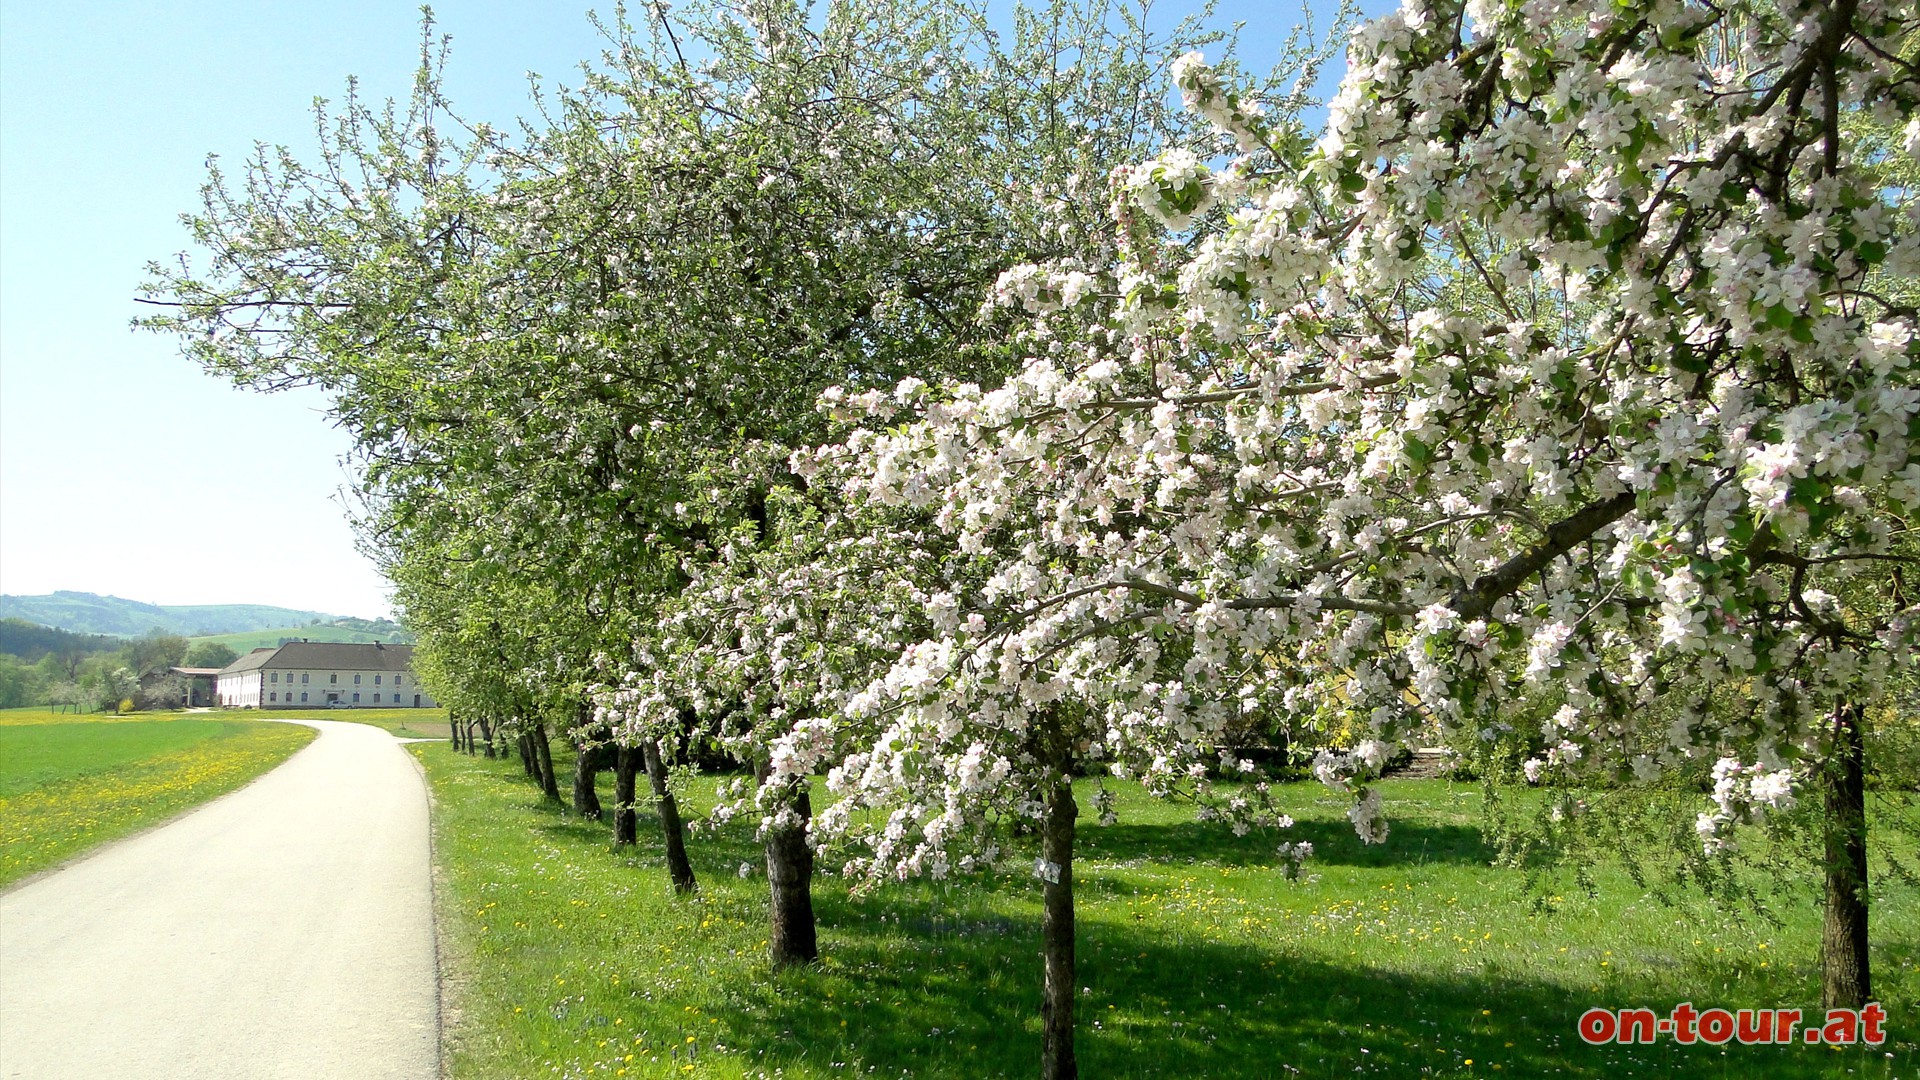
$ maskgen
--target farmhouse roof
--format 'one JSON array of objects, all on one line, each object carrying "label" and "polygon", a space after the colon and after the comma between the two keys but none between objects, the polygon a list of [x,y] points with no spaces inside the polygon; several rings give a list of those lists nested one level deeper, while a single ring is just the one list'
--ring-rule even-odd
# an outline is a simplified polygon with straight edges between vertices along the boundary
[{"label": "farmhouse roof", "polygon": [[222,669],[222,673],[235,673],[258,669],[352,670],[406,672],[410,670],[412,645],[393,645],[295,641],[286,643],[277,649],[257,649]]},{"label": "farmhouse roof", "polygon": [[205,676],[218,675],[223,669],[219,668],[174,666],[169,669],[173,673],[190,676]]},{"label": "farmhouse roof", "polygon": [[257,648],[240,657],[221,670],[221,674],[235,673],[258,669],[264,666],[278,650],[274,648]]}]

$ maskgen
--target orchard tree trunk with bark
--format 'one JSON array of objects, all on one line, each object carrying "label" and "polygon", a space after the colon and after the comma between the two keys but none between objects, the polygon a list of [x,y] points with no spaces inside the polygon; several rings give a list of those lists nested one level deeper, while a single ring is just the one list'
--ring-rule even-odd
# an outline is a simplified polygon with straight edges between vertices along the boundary
[{"label": "orchard tree trunk with bark", "polygon": [[641,748],[664,835],[669,873],[676,893],[690,893],[697,890],[697,880],[688,858],[685,841],[685,828],[677,806],[677,801],[669,786],[667,770],[658,743],[650,739],[644,741]]},{"label": "orchard tree trunk with bark", "polygon": [[535,725],[530,736],[537,768],[537,775],[543,794],[549,799],[559,803],[561,798],[551,756],[550,740],[544,722]]},{"label": "orchard tree trunk with bark", "polygon": [[487,717],[483,714],[477,721],[480,727],[481,734],[484,744],[484,756],[490,760],[496,757],[493,728]]},{"label": "orchard tree trunk with bark", "polygon": [[613,821],[614,841],[616,845],[630,845],[637,843],[636,779],[643,752],[637,747],[619,746],[614,749],[615,802]]},{"label": "orchard tree trunk with bark", "polygon": [[1041,1071],[1042,1080],[1074,1080],[1078,1077],[1074,1045],[1075,971],[1075,917],[1072,864],[1078,808],[1073,795],[1070,775],[1063,771],[1047,807],[1042,836],[1044,993],[1042,1008],[1043,1041]]},{"label": "orchard tree trunk with bark", "polygon": [[577,753],[573,779],[572,796],[574,811],[583,818],[591,820],[600,820],[603,813],[595,785],[603,754],[602,748],[596,744],[580,747]]},{"label": "orchard tree trunk with bark", "polygon": [[1850,701],[1837,706],[1833,715],[1834,753],[1823,767],[1825,894],[1822,946],[1822,1007],[1858,1009],[1871,1000],[1868,929],[1869,911],[1867,880],[1867,828],[1865,808],[1863,709]]},{"label": "orchard tree trunk with bark", "polygon": [[[764,846],[770,893],[769,916],[769,948],[771,963],[776,967],[806,964],[818,959],[817,928],[811,897],[814,857],[808,834],[812,814],[807,782],[803,779],[783,782],[787,790],[778,794],[773,824],[767,829]],[[770,771],[763,762],[759,770],[762,784],[766,784]]]}]

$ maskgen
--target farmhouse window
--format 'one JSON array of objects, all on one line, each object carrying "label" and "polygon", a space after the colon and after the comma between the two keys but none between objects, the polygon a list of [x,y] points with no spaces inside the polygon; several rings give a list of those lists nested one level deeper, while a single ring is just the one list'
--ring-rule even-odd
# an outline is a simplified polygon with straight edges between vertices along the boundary
[{"label": "farmhouse window", "polygon": [[337,684],[338,680],[337,672],[329,675],[329,682]]},{"label": "farmhouse window", "polygon": [[356,692],[352,694],[352,701],[357,704],[360,700],[360,694]]},{"label": "farmhouse window", "polygon": [[357,685],[361,683],[361,675],[357,673],[354,676],[354,684]]},{"label": "farmhouse window", "polygon": [[302,673],[300,677],[302,685],[308,683],[309,679],[308,673]]},{"label": "farmhouse window", "polygon": [[372,699],[374,703],[379,703],[381,700],[381,693],[375,693]]},{"label": "farmhouse window", "polygon": [[402,678],[400,675],[396,675],[395,684],[396,688],[401,685]]},{"label": "farmhouse window", "polygon": [[302,691],[300,695],[300,700],[303,704],[308,701],[308,694],[306,691]]},{"label": "farmhouse window", "polygon": [[277,693],[269,693],[269,702],[277,702]]},{"label": "farmhouse window", "polygon": [[275,673],[271,673],[268,680],[272,683],[278,683],[278,676],[277,672]]},{"label": "farmhouse window", "polygon": [[382,675],[376,673],[375,678],[375,685],[380,685],[382,681]]}]

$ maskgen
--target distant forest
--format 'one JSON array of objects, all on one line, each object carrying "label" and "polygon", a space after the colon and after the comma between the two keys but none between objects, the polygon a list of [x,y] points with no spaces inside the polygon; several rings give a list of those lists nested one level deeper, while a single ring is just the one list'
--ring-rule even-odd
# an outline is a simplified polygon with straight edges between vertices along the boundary
[{"label": "distant forest", "polygon": [[0,619],[0,708],[31,706],[86,712],[143,708],[177,708],[185,702],[188,688],[184,679],[169,670],[177,666],[223,667],[237,657],[234,650],[216,642],[191,642],[185,637],[154,632],[132,640],[109,636],[77,634],[12,618]]},{"label": "distant forest", "polygon": [[94,653],[119,650],[125,642],[117,636],[97,634],[81,634],[28,622],[22,618],[0,618],[0,653],[11,654],[30,664],[37,662],[49,654],[84,656]]}]

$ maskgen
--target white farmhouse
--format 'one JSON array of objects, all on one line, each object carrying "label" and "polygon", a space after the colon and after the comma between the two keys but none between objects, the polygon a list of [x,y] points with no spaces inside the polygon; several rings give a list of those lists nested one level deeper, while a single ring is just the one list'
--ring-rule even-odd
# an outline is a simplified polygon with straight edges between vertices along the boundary
[{"label": "white farmhouse", "polygon": [[296,641],[273,648],[259,648],[237,659],[218,673],[217,698],[221,706],[245,708],[323,708],[335,704],[372,708],[407,708],[434,707],[437,703],[416,683],[410,669],[412,646]]}]

